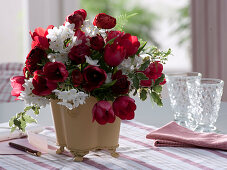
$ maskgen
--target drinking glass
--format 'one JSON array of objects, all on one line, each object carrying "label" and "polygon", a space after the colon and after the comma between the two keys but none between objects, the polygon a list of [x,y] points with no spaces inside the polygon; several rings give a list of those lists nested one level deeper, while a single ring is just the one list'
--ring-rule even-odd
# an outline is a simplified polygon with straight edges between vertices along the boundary
[{"label": "drinking glass", "polygon": [[190,81],[188,81],[188,88],[190,99],[191,105],[193,107],[189,108],[189,109],[192,114],[192,116],[196,122],[197,126],[194,131],[203,132],[218,132],[218,131],[215,125],[214,125],[218,117],[218,113],[220,108],[221,99],[223,91],[224,81],[219,79],[203,78],[202,78],[200,83],[196,83],[196,84]]},{"label": "drinking glass", "polygon": [[174,113],[174,121],[180,125],[191,129],[194,128],[195,124],[195,123],[191,114],[189,111],[190,104],[188,92],[187,83],[188,80],[195,81],[200,80],[202,75],[201,73],[195,72],[189,72],[187,73],[180,73],[170,74],[166,74],[167,86],[169,94],[171,107]]}]

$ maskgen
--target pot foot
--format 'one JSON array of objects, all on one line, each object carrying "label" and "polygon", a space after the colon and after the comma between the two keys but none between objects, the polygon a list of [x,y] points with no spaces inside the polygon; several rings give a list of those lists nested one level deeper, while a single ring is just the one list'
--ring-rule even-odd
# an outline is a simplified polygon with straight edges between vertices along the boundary
[{"label": "pot foot", "polygon": [[117,158],[119,157],[119,153],[116,152],[116,149],[108,149],[112,157]]},{"label": "pot foot", "polygon": [[56,154],[61,154],[64,150],[64,146],[59,146],[61,147],[56,150]]},{"label": "pot foot", "polygon": [[83,161],[83,157],[74,157],[73,160],[75,162],[82,162]]},{"label": "pot foot", "polygon": [[73,155],[74,156],[73,161],[78,162],[82,162],[83,160],[83,158],[87,153],[88,155],[89,151],[87,152],[79,152],[71,151],[71,152]]}]

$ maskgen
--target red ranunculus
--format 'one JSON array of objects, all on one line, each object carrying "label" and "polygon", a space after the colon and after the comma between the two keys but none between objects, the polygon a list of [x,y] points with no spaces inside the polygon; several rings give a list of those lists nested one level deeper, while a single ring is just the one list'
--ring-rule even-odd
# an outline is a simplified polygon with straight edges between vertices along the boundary
[{"label": "red ranunculus", "polygon": [[68,76],[68,72],[65,65],[63,63],[59,62],[50,62],[46,63],[43,69],[43,73],[49,81],[56,82],[54,83],[60,82],[64,82]]},{"label": "red ranunculus", "polygon": [[90,50],[89,46],[88,46],[84,44],[79,44],[79,45],[72,47],[68,55],[68,56],[71,60],[75,62],[75,64],[81,64],[85,62],[86,61],[85,56],[85,55],[89,56],[90,54]]},{"label": "red ranunculus", "polygon": [[107,44],[105,48],[104,55],[104,59],[107,64],[108,65],[112,67],[118,66],[125,58],[126,54],[126,51],[124,47],[116,44]]},{"label": "red ranunculus", "polygon": [[91,48],[98,51],[99,50],[101,50],[104,46],[105,42],[104,44],[104,40],[102,36],[98,35],[94,37],[91,37],[90,40]]},{"label": "red ranunculus", "polygon": [[93,116],[93,123],[95,119],[99,124],[103,125],[107,123],[113,123],[115,121],[115,117],[112,107],[110,103],[106,101],[101,101],[97,102],[94,106],[92,110]]},{"label": "red ranunculus", "polygon": [[42,59],[47,57],[47,55],[45,51],[41,49],[36,47],[37,48],[32,49],[28,55],[25,62],[26,68],[24,70],[28,71],[28,75],[32,75],[34,71],[42,69],[42,66],[38,65],[41,64],[42,60]]},{"label": "red ranunculus", "polygon": [[115,44],[119,44],[117,45],[123,46],[126,51],[126,58],[133,55],[137,52],[140,45],[140,42],[139,42],[137,37],[136,36],[132,36],[131,34],[118,31],[110,31],[107,35],[106,43],[107,42],[111,40],[111,39],[115,38],[114,43]]},{"label": "red ranunculus", "polygon": [[131,56],[135,54],[137,53],[135,52],[137,52],[140,45],[140,42],[139,42],[137,37],[135,36],[130,35],[132,34],[127,33],[120,39],[120,43],[126,50],[126,59],[129,56]]},{"label": "red ranunculus", "polygon": [[140,85],[144,87],[150,87],[152,84],[152,79],[147,79],[149,80],[142,80],[140,81]]},{"label": "red ranunculus", "polygon": [[165,79],[158,85],[162,85],[166,84],[166,79]]},{"label": "red ranunculus", "polygon": [[95,89],[100,87],[105,81],[107,77],[107,76],[106,72],[102,69],[96,66],[95,66],[90,65],[86,67],[83,72],[83,76],[85,81],[85,85],[83,86],[86,91],[91,91]]},{"label": "red ranunculus", "polygon": [[135,114],[134,112],[136,109],[136,107],[135,100],[127,96],[121,96],[116,99],[115,100],[113,103],[113,108],[115,115],[119,117],[120,119],[125,120],[129,120],[133,119]]},{"label": "red ranunculus", "polygon": [[[162,76],[163,66],[159,61],[154,61],[156,62],[151,63],[145,71],[142,72],[150,79],[148,80],[142,80],[140,81],[140,85],[146,87],[150,87],[152,85],[152,81],[155,82],[155,80]],[[164,84],[166,83],[164,82],[163,82]]]},{"label": "red ranunculus", "polygon": [[46,37],[47,33],[48,35],[48,29],[52,29],[54,27],[53,25],[49,25],[46,30],[41,27],[36,28],[33,33],[30,30],[30,34],[31,36],[33,41],[32,42],[32,46],[31,44],[32,49],[36,47],[38,47],[42,49],[47,50],[49,47],[49,42],[47,38]]},{"label": "red ranunculus", "polygon": [[116,18],[115,18],[104,13],[100,13],[97,15],[96,16],[93,22],[93,25],[97,26],[99,28],[106,29],[110,29],[114,27],[115,27],[116,23]]},{"label": "red ranunculus", "polygon": [[114,40],[118,41],[118,39],[120,39],[124,34],[124,32],[118,31],[110,31],[110,33],[109,31],[107,35],[106,42],[107,42],[116,37],[118,37]]},{"label": "red ranunculus", "polygon": [[144,74],[148,77],[155,80],[160,77],[162,76],[163,66],[159,61],[154,61],[156,62],[151,63],[148,68],[144,71]]},{"label": "red ranunculus", "polygon": [[118,94],[127,94],[129,90],[129,88],[130,82],[126,79],[129,78],[125,75],[122,75],[122,71],[120,69],[119,71],[115,73],[112,77],[112,80],[117,80],[115,84],[112,87],[112,89],[113,93]]},{"label": "red ranunculus", "polygon": [[74,87],[78,87],[83,81],[83,76],[79,68],[75,68],[77,69],[73,70],[72,75],[72,82]]},{"label": "red ranunculus", "polygon": [[11,95],[14,96],[16,96],[16,100],[20,100],[17,98],[19,97],[21,92],[24,91],[25,88],[22,86],[25,82],[25,77],[23,76],[14,76],[16,77],[13,77],[10,79],[11,83],[11,87],[14,89],[11,91]]},{"label": "red ranunculus", "polygon": [[51,81],[50,81],[44,76],[42,71],[40,70],[34,72],[34,75],[32,83],[34,87],[34,89],[32,91],[33,94],[40,96],[46,96],[52,93],[53,90],[57,88],[57,84]]},{"label": "red ranunculus", "polygon": [[87,14],[85,10],[84,9],[80,9],[80,10],[73,11],[75,12],[66,17],[66,21],[70,23],[71,24],[75,24],[74,30],[75,29],[76,29],[80,28],[83,23],[83,22],[86,18]]},{"label": "red ranunculus", "polygon": [[88,38],[85,34],[84,32],[79,29],[78,28],[75,32],[74,36],[77,36],[78,40],[81,40],[83,42],[80,44],[84,44],[87,43],[87,38]]}]

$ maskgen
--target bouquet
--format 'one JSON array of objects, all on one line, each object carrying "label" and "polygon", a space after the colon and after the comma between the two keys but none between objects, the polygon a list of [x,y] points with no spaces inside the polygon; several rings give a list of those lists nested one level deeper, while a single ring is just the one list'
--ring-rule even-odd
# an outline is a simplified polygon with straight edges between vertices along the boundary
[{"label": "bouquet", "polygon": [[[104,13],[100,13],[94,17],[93,23],[86,19],[87,13],[83,8],[67,16],[63,25],[59,27],[51,25],[45,29],[40,27],[29,33],[32,39],[31,50],[27,56],[23,71],[24,75],[11,78],[11,85],[13,89],[11,93],[18,100],[23,100],[28,106],[21,112],[10,119],[9,124],[12,131],[18,128],[24,131],[27,123],[37,122],[27,112],[32,109],[37,116],[41,107],[45,107],[51,99],[58,100],[58,104],[66,107],[71,110],[76,108],[80,105],[85,104],[86,98],[92,96],[96,98],[98,102],[92,108],[93,120],[101,124],[111,123],[115,121],[116,116],[123,120],[129,120],[134,118],[136,107],[135,100],[128,96],[130,93],[134,95],[138,93],[141,100],[145,100],[148,94],[152,100],[160,106],[162,106],[161,96],[162,86],[165,82],[165,76],[162,72],[167,56],[171,53],[170,49],[164,52],[155,47],[146,47],[147,42],[138,39],[137,37],[122,31],[124,24],[121,20],[126,20],[129,16],[122,15],[117,19]],[[113,101],[112,105],[109,101]]]}]

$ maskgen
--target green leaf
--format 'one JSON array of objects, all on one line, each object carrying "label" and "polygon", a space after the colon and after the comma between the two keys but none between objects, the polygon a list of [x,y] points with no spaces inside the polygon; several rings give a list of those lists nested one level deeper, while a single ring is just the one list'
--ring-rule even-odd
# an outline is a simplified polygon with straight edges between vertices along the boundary
[{"label": "green leaf", "polygon": [[119,36],[117,36],[113,38],[106,43],[104,47],[108,44],[111,44],[109,45],[113,44],[114,40]]},{"label": "green leaf", "polygon": [[13,126],[15,117],[12,117],[9,121],[9,126],[12,127]]},{"label": "green leaf", "polygon": [[35,115],[38,115],[39,113],[39,111],[40,107],[34,106],[32,106],[32,110],[33,110]]},{"label": "green leaf", "polygon": [[143,101],[145,101],[147,97],[147,91],[144,89],[142,89],[140,93],[140,99]]},{"label": "green leaf", "polygon": [[16,128],[16,126],[15,126],[11,128],[11,132],[14,132]]},{"label": "green leaf", "polygon": [[24,110],[24,112],[26,112],[30,110],[31,108],[32,110],[32,106],[27,106]]},{"label": "green leaf", "polygon": [[135,88],[135,92],[134,90],[133,96],[135,96],[137,94],[137,90]]},{"label": "green leaf", "polygon": [[162,89],[162,86],[161,85],[157,85],[152,88],[156,93],[161,93]]},{"label": "green leaf", "polygon": [[127,75],[131,78],[136,75],[134,73],[130,73]]},{"label": "green leaf", "polygon": [[144,62],[139,69],[139,71],[144,71],[150,64],[150,60],[148,60]]},{"label": "green leaf", "polygon": [[23,121],[21,118],[21,124],[20,128],[24,133],[26,125],[26,121]]},{"label": "green leaf", "polygon": [[138,50],[136,54],[138,55],[144,48],[146,46],[147,42],[147,40]]},{"label": "green leaf", "polygon": [[103,89],[108,88],[112,86],[116,83],[117,80],[113,80],[112,82],[108,83],[105,84],[100,87],[99,89]]},{"label": "green leaf", "polygon": [[160,97],[157,93],[152,91],[150,94],[150,95],[153,99],[154,102],[159,106],[163,106],[163,105],[162,101]]},{"label": "green leaf", "polygon": [[133,86],[137,89],[139,89],[139,85],[140,81],[137,76],[134,76],[133,79]]},{"label": "green leaf", "polygon": [[142,72],[138,72],[137,75],[138,79],[141,80],[148,80],[149,78],[143,73]]},{"label": "green leaf", "polygon": [[14,125],[18,127],[22,126],[21,125],[21,121],[17,120],[19,119],[14,119]]},{"label": "green leaf", "polygon": [[35,119],[28,115],[25,115],[23,116],[25,121],[28,123],[33,123],[33,122],[37,123],[37,121]]},{"label": "green leaf", "polygon": [[165,77],[165,75],[163,73],[162,76],[157,79],[156,78],[155,85],[159,85],[160,83],[164,81]]}]

